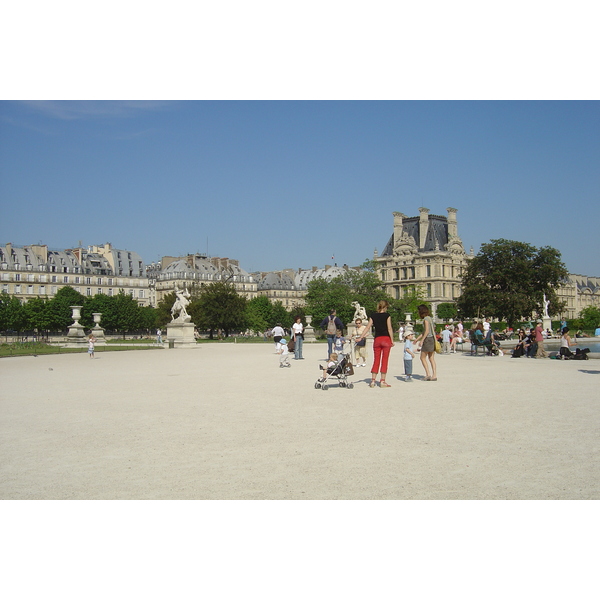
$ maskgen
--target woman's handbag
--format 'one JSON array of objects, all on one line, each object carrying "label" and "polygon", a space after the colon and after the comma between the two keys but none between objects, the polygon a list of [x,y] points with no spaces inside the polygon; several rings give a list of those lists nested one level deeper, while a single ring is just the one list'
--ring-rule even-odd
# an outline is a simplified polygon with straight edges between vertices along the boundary
[{"label": "woman's handbag", "polygon": [[440,342],[436,339],[435,342],[435,352],[439,354],[441,353],[441,346]]}]

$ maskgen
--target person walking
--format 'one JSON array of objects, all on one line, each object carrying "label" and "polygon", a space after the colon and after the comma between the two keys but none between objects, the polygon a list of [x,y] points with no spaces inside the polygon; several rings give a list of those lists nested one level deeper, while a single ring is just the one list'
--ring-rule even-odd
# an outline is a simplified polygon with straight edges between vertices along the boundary
[{"label": "person walking", "polygon": [[304,337],[303,332],[304,327],[302,323],[302,318],[296,315],[294,324],[292,326],[292,332],[293,340],[295,344],[294,349],[294,360],[303,360],[302,351],[303,341]]},{"label": "person walking", "polygon": [[92,332],[88,338],[88,353],[91,359],[95,359],[95,347],[96,339]]},{"label": "person walking", "polygon": [[[423,332],[415,341],[419,346],[421,353],[420,359],[426,373],[425,381],[437,381],[437,377],[435,357],[435,339],[434,334],[435,330],[429,309],[426,305],[419,305],[418,308],[419,317],[424,321],[424,328]],[[429,360],[429,366],[427,363]]]},{"label": "person walking", "polygon": [[373,348],[374,360],[371,370],[371,374],[372,378],[370,384],[371,388],[375,387],[376,383],[377,374],[380,373],[380,387],[385,388],[391,387],[386,380],[390,350],[394,346],[393,337],[393,332],[390,315],[387,311],[389,305],[387,301],[382,300],[378,303],[377,312],[370,315],[368,323],[365,329],[359,338],[356,345],[367,336],[373,327],[375,331]]},{"label": "person walking", "polygon": [[275,325],[277,326],[272,329],[273,340],[275,344],[275,350],[277,354],[281,354],[281,341],[285,334],[280,322]]},{"label": "person walking", "polygon": [[354,333],[352,337],[354,344],[352,347],[352,351],[354,354],[354,359],[353,363],[355,367],[366,367],[366,341],[364,338],[359,342],[360,337],[366,327],[362,322],[362,319],[358,318],[355,321],[355,326]]},{"label": "person walking", "polygon": [[340,319],[336,315],[336,309],[331,309],[329,316],[324,319],[321,323],[320,327],[324,330],[327,336],[328,348],[327,356],[330,356],[333,351],[333,347],[335,342],[336,334],[337,330],[343,330],[343,324]]}]

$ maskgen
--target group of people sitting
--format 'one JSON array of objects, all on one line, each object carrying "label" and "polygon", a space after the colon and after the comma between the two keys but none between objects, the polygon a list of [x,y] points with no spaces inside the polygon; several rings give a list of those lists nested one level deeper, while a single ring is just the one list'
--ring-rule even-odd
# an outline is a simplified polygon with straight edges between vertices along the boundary
[{"label": "group of people sitting", "polygon": [[[514,349],[512,354],[513,358],[519,358],[524,356],[527,358],[536,358],[538,351],[539,341],[536,341],[536,334],[534,328],[530,328],[528,332],[524,329],[518,329],[518,342]],[[561,337],[561,341],[558,358],[563,359],[571,359],[574,355],[570,347],[576,344],[576,341],[572,341],[569,332],[569,327],[562,327]]]}]

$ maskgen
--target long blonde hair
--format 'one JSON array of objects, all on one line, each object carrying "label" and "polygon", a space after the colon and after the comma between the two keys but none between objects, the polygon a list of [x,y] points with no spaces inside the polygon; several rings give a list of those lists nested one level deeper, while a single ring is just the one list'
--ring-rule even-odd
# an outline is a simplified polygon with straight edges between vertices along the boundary
[{"label": "long blonde hair", "polygon": [[380,300],[377,307],[377,311],[380,312],[384,312],[389,306],[389,305],[388,301],[384,300]]}]

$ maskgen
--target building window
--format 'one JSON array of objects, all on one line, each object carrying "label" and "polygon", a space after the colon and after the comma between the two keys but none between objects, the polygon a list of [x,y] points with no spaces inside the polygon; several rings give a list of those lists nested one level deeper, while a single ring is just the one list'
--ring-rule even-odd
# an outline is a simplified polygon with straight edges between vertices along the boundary
[{"label": "building window", "polygon": [[81,278],[78,276],[76,276],[75,279],[75,284],[77,284],[81,283]]},{"label": "building window", "polygon": [[29,274],[27,278],[27,280],[31,282],[35,281],[35,278],[33,274]]},{"label": "building window", "polygon": [[102,285],[102,278],[97,278],[97,285]]},{"label": "building window", "polygon": [[86,287],[86,294],[87,296],[91,296],[92,295],[91,290],[92,289],[88,287],[87,289]]},{"label": "building window", "polygon": [[51,295],[55,295],[57,292],[57,286],[51,286]]},{"label": "building window", "polygon": [[145,298],[145,295],[144,290],[139,290],[138,295],[139,298],[141,299]]},{"label": "building window", "polygon": [[114,279],[110,278],[108,280],[108,285],[111,286],[113,285],[113,280]]},{"label": "building window", "polygon": [[64,276],[63,279],[63,283],[67,284],[69,283],[69,279],[68,276]]},{"label": "building window", "polygon": [[108,296],[113,296],[113,292],[112,288],[109,288],[108,291]]},{"label": "building window", "polygon": [[429,282],[427,285],[427,296],[430,297],[432,296],[432,286]]},{"label": "building window", "polygon": [[431,277],[431,267],[432,266],[428,265],[426,267],[426,277]]},{"label": "building window", "polygon": [[2,289],[3,293],[9,294],[9,288],[8,284],[3,284],[3,288]]},{"label": "building window", "polygon": [[21,281],[21,275],[18,273],[16,273],[14,277],[15,281]]},{"label": "building window", "polygon": [[41,285],[40,287],[39,285],[39,294],[41,295],[45,295],[46,293],[46,291],[45,286]]},{"label": "building window", "polygon": [[91,285],[91,279],[90,277],[86,277],[85,280],[85,284],[87,285]]},{"label": "building window", "polygon": [[33,285],[28,285],[27,288],[27,293],[29,294],[33,294],[34,292]]},{"label": "building window", "polygon": [[97,294],[102,294],[102,288],[97,288]]},{"label": "building window", "polygon": [[21,292],[21,285],[15,285],[14,288],[15,294],[20,294]]}]

